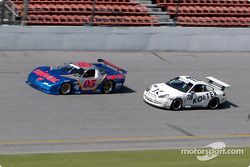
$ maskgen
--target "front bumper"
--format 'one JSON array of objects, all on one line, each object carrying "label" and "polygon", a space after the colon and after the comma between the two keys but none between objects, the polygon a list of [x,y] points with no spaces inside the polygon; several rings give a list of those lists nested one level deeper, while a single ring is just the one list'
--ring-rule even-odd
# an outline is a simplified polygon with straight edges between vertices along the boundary
[{"label": "front bumper", "polygon": [[48,85],[44,84],[43,80],[42,82],[38,81],[36,77],[31,74],[30,74],[27,79],[26,83],[36,89],[48,94],[58,94],[58,90],[57,90],[56,86]]},{"label": "front bumper", "polygon": [[173,100],[171,100],[167,98],[160,98],[150,92],[145,90],[143,96],[144,101],[154,106],[158,106],[157,107],[170,109],[172,101]]}]

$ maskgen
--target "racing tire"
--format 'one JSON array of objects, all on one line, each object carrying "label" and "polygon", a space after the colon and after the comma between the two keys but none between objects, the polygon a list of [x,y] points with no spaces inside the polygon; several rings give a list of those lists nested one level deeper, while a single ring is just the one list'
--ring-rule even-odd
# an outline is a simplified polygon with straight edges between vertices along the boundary
[{"label": "racing tire", "polygon": [[71,87],[72,87],[70,83],[66,82],[67,83],[63,83],[60,88],[60,94],[65,95],[72,93],[71,92]]},{"label": "racing tire", "polygon": [[214,98],[212,99],[211,99],[208,105],[208,108],[211,109],[217,109],[219,105],[219,99],[218,98]]},{"label": "racing tire", "polygon": [[177,111],[181,109],[182,107],[182,100],[180,99],[174,99],[171,104],[171,109],[175,111]]},{"label": "racing tire", "polygon": [[103,90],[102,90],[104,94],[107,94],[112,93],[114,86],[114,85],[113,81],[107,80],[109,81],[105,81],[103,85]]}]

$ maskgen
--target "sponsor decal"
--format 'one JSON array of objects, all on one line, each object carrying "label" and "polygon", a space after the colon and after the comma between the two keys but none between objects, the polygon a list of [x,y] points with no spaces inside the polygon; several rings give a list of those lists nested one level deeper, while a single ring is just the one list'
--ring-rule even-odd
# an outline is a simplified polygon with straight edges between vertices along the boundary
[{"label": "sponsor decal", "polygon": [[84,88],[93,88],[95,86],[96,82],[96,80],[85,80],[82,86]]},{"label": "sponsor decal", "polygon": [[146,95],[145,94],[145,98],[150,101],[153,102],[154,100]]},{"label": "sponsor decal", "polygon": [[96,89],[95,91],[97,92],[101,92],[101,89]]},{"label": "sponsor decal", "polygon": [[116,88],[118,88],[122,86],[122,83],[116,83]]},{"label": "sponsor decal", "polygon": [[43,71],[39,69],[37,69],[34,71],[32,72],[34,73],[38,76],[39,76],[40,79],[39,80],[42,78],[44,78],[53,83],[56,83],[57,81],[61,81],[60,80],[46,72]]},{"label": "sponsor decal", "polygon": [[45,82],[43,82],[44,85],[48,85],[49,87],[49,83]]},{"label": "sponsor decal", "polygon": [[188,94],[187,96],[187,100],[192,100],[193,98],[193,94]]},{"label": "sponsor decal", "polygon": [[78,67],[87,68],[91,68],[92,66],[92,64],[85,62],[76,62],[76,65],[80,66]]},{"label": "sponsor decal", "polygon": [[80,85],[80,88],[83,90],[92,90],[96,88],[96,86],[98,86],[97,80],[95,79],[88,79],[86,80],[78,81],[78,85]]},{"label": "sponsor decal", "polygon": [[157,93],[161,90],[157,88],[157,89],[150,91],[156,94],[159,94]]},{"label": "sponsor decal", "polygon": [[41,81],[45,79],[41,77],[39,77],[38,76],[37,81]]},{"label": "sponsor decal", "polygon": [[76,85],[74,86],[75,90],[79,90],[80,88],[80,86],[78,85]]},{"label": "sponsor decal", "polygon": [[118,74],[116,75],[109,75],[108,74],[107,79],[113,80],[118,79],[124,79],[124,76],[122,74]]},{"label": "sponsor decal", "polygon": [[193,104],[197,103],[201,103],[199,102],[207,100],[212,99],[212,98],[217,96],[217,93],[214,91],[210,91],[212,92],[208,92],[200,96],[195,97],[194,100],[192,96],[191,98],[192,95],[188,96],[188,100],[192,100],[193,99]]}]

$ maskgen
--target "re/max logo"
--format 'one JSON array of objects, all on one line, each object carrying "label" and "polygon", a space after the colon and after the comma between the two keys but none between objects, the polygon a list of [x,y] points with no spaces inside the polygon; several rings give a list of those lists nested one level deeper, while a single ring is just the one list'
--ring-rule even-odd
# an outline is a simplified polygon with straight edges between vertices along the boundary
[{"label": "re/max logo", "polygon": [[55,77],[50,75],[50,74],[39,69],[37,69],[34,71],[32,72],[34,73],[40,77],[46,78],[48,80],[53,83],[55,83],[60,80]]}]

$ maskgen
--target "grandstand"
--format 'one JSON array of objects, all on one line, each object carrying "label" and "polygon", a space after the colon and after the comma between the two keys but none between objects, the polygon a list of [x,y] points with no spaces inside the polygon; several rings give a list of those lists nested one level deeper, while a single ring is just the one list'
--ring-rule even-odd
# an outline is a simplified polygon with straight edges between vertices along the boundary
[{"label": "grandstand", "polygon": [[178,25],[185,26],[199,26],[234,27],[242,27],[250,25],[250,1],[246,0],[178,0],[176,3],[176,0],[156,0],[158,5],[159,6],[167,11],[167,12],[172,18],[176,18]]},{"label": "grandstand", "polygon": [[1,24],[8,23],[34,25],[63,25],[84,26],[88,25],[95,26],[163,26],[168,25],[191,26],[242,27],[246,27],[250,25],[250,2],[247,0],[1,0]]},{"label": "grandstand", "polygon": [[[6,0],[5,3],[6,8],[13,13],[13,17],[15,21],[20,20],[25,21],[29,25],[75,25],[79,26],[86,25],[92,25],[119,26],[156,26],[160,24],[158,18],[150,10],[150,9],[138,1],[128,0],[29,0],[27,5],[28,7],[25,11],[25,2],[22,0]],[[164,12],[162,15],[166,16]]]}]

